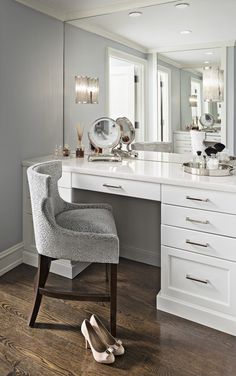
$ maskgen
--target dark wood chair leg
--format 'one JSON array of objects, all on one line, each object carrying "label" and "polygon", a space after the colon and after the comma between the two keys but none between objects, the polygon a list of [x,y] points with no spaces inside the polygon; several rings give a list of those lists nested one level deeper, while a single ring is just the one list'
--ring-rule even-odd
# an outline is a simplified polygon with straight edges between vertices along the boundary
[{"label": "dark wood chair leg", "polygon": [[105,264],[106,270],[106,282],[110,281],[109,280],[109,264]]},{"label": "dark wood chair leg", "polygon": [[111,334],[114,336],[116,336],[116,325],[117,305],[117,264],[110,264],[110,326]]},{"label": "dark wood chair leg", "polygon": [[29,326],[32,327],[34,326],[38,313],[40,306],[42,298],[42,296],[39,291],[39,288],[43,288],[45,285],[50,269],[50,267],[52,259],[48,257],[42,255],[38,255],[38,269],[34,285],[35,289],[35,295],[33,308],[29,320]]}]

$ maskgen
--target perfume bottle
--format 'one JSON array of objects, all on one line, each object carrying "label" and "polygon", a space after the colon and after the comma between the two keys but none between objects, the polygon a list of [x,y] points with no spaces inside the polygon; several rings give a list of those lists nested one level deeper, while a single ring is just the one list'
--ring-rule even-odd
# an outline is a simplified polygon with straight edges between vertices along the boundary
[{"label": "perfume bottle", "polygon": [[78,143],[78,145],[76,149],[76,157],[79,158],[84,158],[84,145],[81,144],[83,143]]}]

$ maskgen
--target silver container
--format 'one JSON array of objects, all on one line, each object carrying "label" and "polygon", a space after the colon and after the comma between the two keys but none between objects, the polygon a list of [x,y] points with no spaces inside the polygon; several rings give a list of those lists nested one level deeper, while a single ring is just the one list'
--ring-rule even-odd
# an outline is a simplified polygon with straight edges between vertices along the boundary
[{"label": "silver container", "polygon": [[233,172],[234,168],[232,165],[226,164],[219,164],[219,168],[215,170],[213,170],[202,168],[200,167],[200,163],[188,162],[187,163],[183,163],[184,171],[185,172],[193,175],[206,176],[217,177],[224,176],[228,176],[232,175],[232,170]]}]

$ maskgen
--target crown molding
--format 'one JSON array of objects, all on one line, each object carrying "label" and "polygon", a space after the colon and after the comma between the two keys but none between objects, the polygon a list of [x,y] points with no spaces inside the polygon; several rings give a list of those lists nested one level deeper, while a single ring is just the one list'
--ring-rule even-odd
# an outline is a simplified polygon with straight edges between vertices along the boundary
[{"label": "crown molding", "polygon": [[66,13],[65,17],[65,21],[72,21],[76,19],[80,19],[99,16],[106,15],[123,11],[133,10],[132,9],[144,8],[152,6],[164,4],[173,3],[173,4],[177,2],[177,0],[126,0],[121,3],[117,4],[113,4],[106,6],[101,7],[83,11],[75,11]]},{"label": "crown molding", "polygon": [[175,61],[170,58],[167,57],[160,54],[158,54],[157,59],[159,65],[159,61],[161,66],[161,62],[163,62],[171,65],[177,68],[181,69],[182,67],[183,66],[179,63]]},{"label": "crown molding", "polygon": [[34,9],[35,10],[48,15],[52,17],[60,20],[63,21],[65,20],[65,14],[62,12],[57,11],[59,10],[54,9],[43,4],[37,0],[14,0],[17,2],[21,4]]},{"label": "crown molding", "polygon": [[87,22],[80,21],[80,25],[76,25],[76,21],[71,21],[73,22],[69,22],[69,24],[84,30],[95,34],[111,40],[143,53],[147,53],[148,52],[146,48],[132,41],[127,38],[120,36],[119,35],[105,30],[97,26],[90,24]]},{"label": "crown molding", "polygon": [[152,6],[157,5],[172,3],[176,3],[177,0],[133,0],[126,0],[121,3],[117,4],[113,4],[106,6],[95,8],[89,10],[79,11],[76,10],[67,12],[63,12],[59,11],[55,8],[49,7],[47,5],[43,4],[37,0],[14,0],[17,2],[53,17],[58,19],[62,21],[72,21],[77,19],[81,19],[89,17],[93,17],[103,15],[134,9],[148,7]]},{"label": "crown molding", "polygon": [[171,52],[175,52],[188,50],[209,49],[235,46],[236,41],[234,40],[230,40],[228,41],[211,42],[205,43],[191,44],[183,45],[175,46],[177,45],[162,46],[151,49],[148,49],[148,53],[154,53]]}]

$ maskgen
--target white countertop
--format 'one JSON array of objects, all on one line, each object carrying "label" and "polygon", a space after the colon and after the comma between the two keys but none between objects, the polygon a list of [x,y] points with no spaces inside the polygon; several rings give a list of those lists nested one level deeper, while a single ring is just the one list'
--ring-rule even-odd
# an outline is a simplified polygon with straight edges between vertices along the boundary
[{"label": "white countertop", "polygon": [[[142,153],[139,153],[139,157],[135,159],[124,160],[121,162],[88,162],[86,155],[84,159],[70,158],[61,158],[63,166],[63,171],[70,172],[127,179],[130,180],[144,181],[154,183],[158,183],[182,186],[230,192],[236,192],[236,175],[224,177],[217,177],[195,176],[184,172],[183,170],[182,163],[190,160],[192,156],[169,153],[165,153],[146,152]],[[23,166],[29,166],[33,164],[54,159],[59,159],[52,156],[45,156],[47,157],[36,158],[23,161]]]}]

